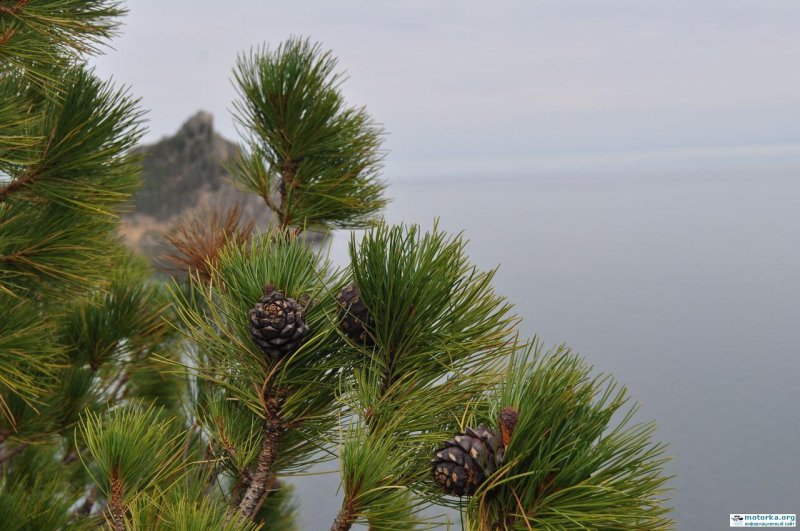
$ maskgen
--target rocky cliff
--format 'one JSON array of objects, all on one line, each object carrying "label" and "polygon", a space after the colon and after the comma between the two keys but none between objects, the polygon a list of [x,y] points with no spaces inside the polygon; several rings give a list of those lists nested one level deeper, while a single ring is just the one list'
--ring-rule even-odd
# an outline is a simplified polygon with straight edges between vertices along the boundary
[{"label": "rocky cliff", "polygon": [[123,236],[132,248],[152,258],[159,256],[165,248],[163,235],[174,221],[188,210],[204,204],[226,204],[241,200],[245,207],[245,214],[257,220],[263,225],[269,217],[267,208],[258,196],[236,190],[224,166],[238,154],[238,147],[214,131],[212,114],[200,111],[185,122],[174,136],[167,137],[154,144],[141,146],[136,151],[143,154],[143,186],[134,197],[135,207],[133,212],[125,216],[122,231]]}]

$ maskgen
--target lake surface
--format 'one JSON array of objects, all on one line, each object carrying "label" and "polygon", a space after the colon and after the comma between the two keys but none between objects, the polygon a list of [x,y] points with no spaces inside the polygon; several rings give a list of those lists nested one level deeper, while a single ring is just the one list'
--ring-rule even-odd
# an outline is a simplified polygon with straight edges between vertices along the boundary
[{"label": "lake surface", "polygon": [[[415,222],[429,228],[437,215],[444,230],[465,232],[472,261],[483,268],[501,266],[494,286],[516,304],[525,336],[539,335],[547,346],[566,341],[600,371],[613,373],[642,406],[639,419],[658,421],[657,437],[670,444],[674,515],[680,530],[728,529],[729,513],[800,513],[800,240],[800,178],[792,175],[727,175],[605,177],[601,176],[527,177],[500,179],[432,179],[392,182],[388,193],[394,200],[385,215],[390,222]],[[338,508],[338,474],[295,479],[303,526],[308,530],[328,529]],[[338,234],[332,244],[331,255],[339,264],[346,261],[347,234]],[[335,470],[335,462],[321,468]]]}]

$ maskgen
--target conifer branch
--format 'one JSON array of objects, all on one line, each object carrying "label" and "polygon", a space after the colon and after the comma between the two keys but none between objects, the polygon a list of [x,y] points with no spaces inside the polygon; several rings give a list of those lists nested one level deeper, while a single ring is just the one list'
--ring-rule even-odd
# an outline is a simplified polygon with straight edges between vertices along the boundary
[{"label": "conifer branch", "polygon": [[331,527],[331,531],[348,531],[356,519],[356,506],[352,497],[348,495],[345,499],[340,510],[337,515]]},{"label": "conifer branch", "polygon": [[240,202],[228,207],[207,207],[196,209],[183,216],[174,226],[171,232],[164,237],[174,248],[164,257],[164,261],[175,270],[188,275],[198,275],[206,283],[210,278],[210,270],[216,265],[217,257],[224,246],[232,242],[239,244],[247,242],[254,232],[255,224],[252,220],[243,219],[243,206]]},{"label": "conifer branch", "polygon": [[263,439],[257,462],[244,493],[238,506],[238,511],[244,518],[252,518],[267,492],[273,466],[278,455],[278,447],[285,431],[285,427],[280,416],[280,406],[278,397],[268,397],[266,403]]},{"label": "conifer branch", "polygon": [[[237,180],[262,197],[278,216],[280,226],[303,225],[327,228],[362,228],[375,219],[375,215],[387,202],[383,195],[385,183],[378,178],[383,158],[380,148],[383,131],[362,108],[347,106],[339,87],[344,74],[336,72],[337,61],[331,53],[305,39],[291,38],[275,50],[263,49],[239,57],[234,74],[240,98],[234,104],[237,123],[242,127],[251,153],[243,157],[234,174]],[[277,209],[270,197],[278,187],[281,205]]]},{"label": "conifer branch", "polygon": [[19,14],[22,10],[29,2],[29,0],[15,0],[13,5],[0,5],[0,14],[15,15]]},{"label": "conifer branch", "polygon": [[12,180],[4,186],[0,187],[0,202],[5,202],[11,194],[25,187],[34,181],[36,177],[36,174],[32,172],[28,172],[19,177]]},{"label": "conifer branch", "polygon": [[124,488],[120,480],[118,470],[114,469],[111,474],[110,483],[111,495],[108,506],[112,528],[116,531],[125,531],[125,508],[123,501]]},{"label": "conifer branch", "polygon": [[292,218],[291,214],[292,210],[289,203],[293,191],[296,187],[295,176],[296,178],[297,165],[291,160],[287,160],[282,164],[281,171],[280,193],[281,201],[280,206],[277,210],[280,216],[282,229],[286,229],[291,226]]},{"label": "conifer branch", "polygon": [[244,495],[251,483],[251,474],[249,469],[245,468],[238,475],[235,483],[231,491],[230,502],[230,506],[238,508],[242,501]]}]

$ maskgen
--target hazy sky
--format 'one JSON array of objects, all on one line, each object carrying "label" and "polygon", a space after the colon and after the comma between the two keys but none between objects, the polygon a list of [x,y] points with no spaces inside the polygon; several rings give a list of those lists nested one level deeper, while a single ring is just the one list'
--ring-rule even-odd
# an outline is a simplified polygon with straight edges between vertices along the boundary
[{"label": "hazy sky", "polygon": [[214,114],[217,129],[230,139],[238,139],[229,112],[234,94],[229,75],[238,52],[262,43],[276,44],[290,35],[308,36],[333,50],[350,76],[343,89],[351,103],[362,104],[387,128],[387,172],[392,178],[449,174],[479,175],[584,170],[800,170],[800,2],[794,0],[586,1],[402,1],[364,0],[259,2],[254,0],[131,0],[123,32],[107,55],[94,60],[100,74],[131,86],[150,113],[149,142],[174,132],[187,117],[202,108]]}]

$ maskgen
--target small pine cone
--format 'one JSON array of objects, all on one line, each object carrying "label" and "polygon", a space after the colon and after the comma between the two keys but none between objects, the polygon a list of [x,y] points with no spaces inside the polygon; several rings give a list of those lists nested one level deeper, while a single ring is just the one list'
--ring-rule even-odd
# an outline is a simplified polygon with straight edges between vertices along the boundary
[{"label": "small pine cone", "polygon": [[293,299],[289,298],[271,286],[265,286],[265,294],[249,313],[250,318],[249,329],[253,341],[260,347],[262,351],[275,360],[279,359],[295,351],[301,344],[310,331],[306,323],[304,311],[301,305]]},{"label": "small pine cone", "polygon": [[340,325],[345,334],[356,342],[363,344],[367,344],[371,342],[371,338],[368,332],[373,323],[372,319],[362,299],[358,286],[354,284],[350,284],[338,295],[337,300],[339,303],[340,309],[339,313]]},{"label": "small pine cone", "polygon": [[506,406],[499,411],[499,422],[501,430],[501,435],[504,446],[508,446],[519,419],[519,414],[515,408],[511,406]]},{"label": "small pine cone", "polygon": [[469,428],[462,434],[458,434],[435,453],[435,457],[432,461],[432,473],[434,482],[449,494],[458,496],[473,495],[483,482],[501,466],[504,454],[504,447],[499,438],[490,430],[481,424],[476,430]]}]

